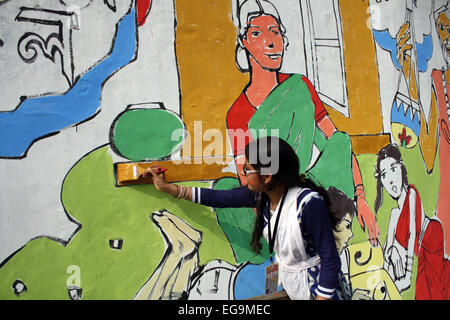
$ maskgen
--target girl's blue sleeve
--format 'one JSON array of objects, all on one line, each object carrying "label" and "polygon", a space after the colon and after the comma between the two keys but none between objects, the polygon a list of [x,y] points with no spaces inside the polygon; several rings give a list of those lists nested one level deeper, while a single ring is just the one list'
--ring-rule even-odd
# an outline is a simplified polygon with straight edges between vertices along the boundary
[{"label": "girl's blue sleeve", "polygon": [[247,186],[235,188],[228,190],[216,190],[204,188],[200,188],[196,187],[192,188],[192,202],[212,207],[221,208],[230,208],[247,207],[252,208],[256,207],[256,193],[249,190]]},{"label": "girl's blue sleeve", "polygon": [[324,200],[318,197],[312,197],[303,207],[301,216],[302,232],[309,235],[316,252],[320,257],[321,263],[317,294],[327,298],[332,298],[338,283],[338,277],[341,266],[340,259],[337,250],[334,235],[328,213],[328,208]]}]

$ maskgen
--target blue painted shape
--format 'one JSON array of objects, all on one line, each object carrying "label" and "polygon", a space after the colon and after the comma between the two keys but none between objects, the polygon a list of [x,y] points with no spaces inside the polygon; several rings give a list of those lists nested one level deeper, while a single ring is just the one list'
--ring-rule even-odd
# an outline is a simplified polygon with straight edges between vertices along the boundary
[{"label": "blue painted shape", "polygon": [[[397,54],[396,39],[392,37],[387,30],[381,31],[373,30],[373,35],[375,40],[381,48],[389,52],[393,63],[395,67],[399,70],[401,70],[401,67],[396,55]],[[418,68],[419,72],[423,72],[427,70],[428,65],[428,61],[431,57],[433,52],[432,39],[431,34],[424,36],[424,43],[416,43],[417,56],[418,60]]]},{"label": "blue painted shape", "polygon": [[424,72],[427,70],[428,66],[428,62],[431,58],[433,53],[433,47],[431,33],[430,35],[424,36],[424,42],[422,43],[418,43],[416,44],[418,59],[418,68],[419,72]]},{"label": "blue painted shape", "polygon": [[390,36],[389,32],[386,30],[381,31],[375,30],[373,30],[373,35],[375,40],[381,48],[389,52],[390,52],[391,58],[392,61],[395,67],[399,70],[401,70],[401,67],[399,62],[396,56],[396,39]]},{"label": "blue painted shape", "polygon": [[394,122],[402,124],[408,127],[418,136],[420,135],[420,126],[419,115],[418,111],[414,116],[412,120],[411,118],[411,108],[408,108],[408,109],[405,115],[405,107],[403,103],[401,103],[399,107],[396,100],[394,100],[391,112],[391,122]]},{"label": "blue painted shape", "polygon": [[[263,264],[258,265],[252,264],[248,264],[243,267],[240,271],[236,278],[235,283],[235,299],[240,300],[262,295],[265,294],[265,273],[266,267],[271,264],[269,257]],[[279,286],[278,290],[282,290],[281,286]]]},{"label": "blue painted shape", "polygon": [[131,62],[136,52],[136,35],[135,8],[130,13],[123,17],[118,26],[113,48],[110,56],[101,61],[77,81],[75,85],[64,95],[32,98],[26,100],[14,111],[0,113],[0,157],[15,158],[24,156],[33,142],[65,128],[84,121],[92,117],[99,111],[102,85],[114,72]]}]

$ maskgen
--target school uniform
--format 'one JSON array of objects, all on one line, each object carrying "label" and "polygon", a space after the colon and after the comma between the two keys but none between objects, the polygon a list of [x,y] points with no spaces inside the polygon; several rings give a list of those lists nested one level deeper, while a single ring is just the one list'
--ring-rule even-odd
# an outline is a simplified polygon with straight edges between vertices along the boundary
[{"label": "school uniform", "polygon": [[[340,274],[341,263],[338,255],[326,204],[322,197],[316,192],[308,188],[292,187],[286,193],[279,221],[274,243],[275,260],[279,265],[279,281],[291,299],[309,299],[318,295],[331,299],[343,298],[335,292]],[[247,186],[227,190],[215,190],[196,187],[192,189],[192,201],[199,204],[219,208],[256,207],[260,193],[249,190]],[[279,201],[277,209],[271,212],[269,203],[266,203],[263,209],[265,224],[263,231],[264,238],[269,242],[269,218],[272,236],[280,205],[283,201]]]}]

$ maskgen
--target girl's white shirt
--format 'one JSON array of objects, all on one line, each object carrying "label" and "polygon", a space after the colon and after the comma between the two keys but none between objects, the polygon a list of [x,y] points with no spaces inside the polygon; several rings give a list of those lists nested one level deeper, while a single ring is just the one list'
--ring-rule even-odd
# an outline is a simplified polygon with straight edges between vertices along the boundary
[{"label": "girl's white shirt", "polygon": [[[279,281],[283,286],[290,298],[294,300],[310,300],[310,293],[307,269],[320,264],[320,259],[318,255],[311,257],[308,256],[305,249],[298,215],[297,204],[297,200],[302,192],[310,192],[302,200],[298,207],[301,208],[303,204],[313,197],[320,197],[318,193],[301,187],[294,187],[289,189],[285,199],[280,218],[274,246],[274,249],[276,261],[279,265]],[[270,222],[272,234],[279,211],[280,202],[271,217]],[[269,241],[267,224],[263,231],[264,238]]]}]

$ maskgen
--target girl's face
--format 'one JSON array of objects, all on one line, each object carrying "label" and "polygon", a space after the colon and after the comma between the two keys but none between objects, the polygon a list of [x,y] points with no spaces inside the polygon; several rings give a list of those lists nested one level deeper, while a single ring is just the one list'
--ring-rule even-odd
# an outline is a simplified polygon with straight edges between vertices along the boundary
[{"label": "girl's face", "polygon": [[252,59],[263,68],[271,70],[277,70],[281,67],[284,48],[284,41],[279,26],[274,17],[267,15],[261,15],[250,20],[246,36],[243,40],[244,47],[245,47],[250,55],[250,59]]},{"label": "girl's face", "polygon": [[402,185],[403,183],[401,166],[393,157],[388,157],[380,161],[380,176],[381,182],[383,186],[391,197],[395,199],[398,199],[401,193],[402,189]]},{"label": "girl's face", "polygon": [[255,191],[264,191],[266,187],[265,183],[264,182],[264,178],[260,175],[258,170],[257,170],[250,164],[246,158],[245,159],[245,163],[243,167],[243,173],[246,177],[248,186],[249,189]]}]

